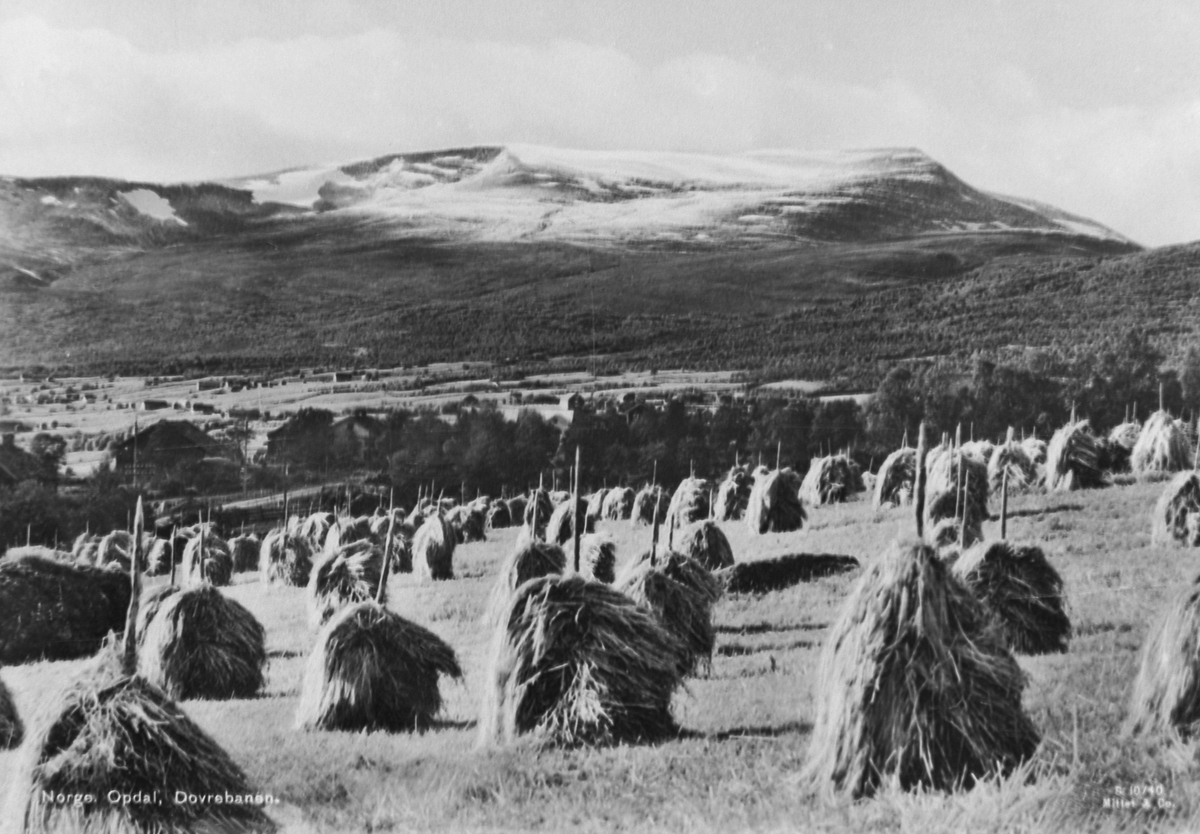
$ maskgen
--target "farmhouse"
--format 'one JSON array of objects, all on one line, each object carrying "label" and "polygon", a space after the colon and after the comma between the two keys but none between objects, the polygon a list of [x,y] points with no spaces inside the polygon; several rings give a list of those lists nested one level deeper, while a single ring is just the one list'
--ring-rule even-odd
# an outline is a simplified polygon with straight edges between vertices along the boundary
[{"label": "farmhouse", "polygon": [[195,463],[209,457],[230,458],[234,453],[193,424],[185,421],[162,421],[144,428],[114,447],[111,454],[114,470],[128,477],[147,478],[164,477],[172,469],[182,463]]},{"label": "farmhouse", "polygon": [[361,461],[377,440],[384,432],[384,426],[380,421],[366,414],[356,414],[334,421],[331,426],[333,449],[336,457]]}]

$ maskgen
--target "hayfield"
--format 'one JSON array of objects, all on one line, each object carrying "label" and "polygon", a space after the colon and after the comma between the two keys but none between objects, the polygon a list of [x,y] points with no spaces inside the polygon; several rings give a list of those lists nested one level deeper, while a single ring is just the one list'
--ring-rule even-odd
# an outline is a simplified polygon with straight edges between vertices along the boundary
[{"label": "hayfield", "polygon": [[[873,800],[825,804],[808,795],[797,778],[811,734],[815,671],[822,641],[859,570],[764,594],[731,594],[716,605],[717,645],[710,673],[689,679],[673,704],[681,734],[665,743],[576,750],[540,749],[528,743],[482,750],[476,747],[476,724],[491,633],[478,624],[496,573],[517,531],[495,531],[488,541],[460,546],[455,555],[455,581],[421,584],[410,574],[391,578],[390,606],[436,632],[456,649],[466,673],[463,683],[442,683],[447,705],[437,726],[421,734],[307,733],[291,729],[305,660],[313,642],[302,589],[266,588],[250,573],[226,592],[250,608],[266,627],[270,662],[267,683],[259,698],[221,702],[186,701],[183,708],[244,767],[255,784],[281,801],[269,811],[290,829],[325,831],[492,830],[754,830],[959,832],[963,831],[1200,830],[1200,764],[1195,746],[1120,739],[1120,731],[1143,637],[1168,598],[1200,572],[1199,551],[1151,547],[1148,514],[1163,485],[1142,483],[1087,492],[1017,495],[1010,502],[1009,538],[1042,546],[1065,582],[1074,633],[1069,654],[1018,660],[1030,678],[1024,701],[1044,740],[1028,769],[961,794],[905,794],[889,788]],[[867,564],[899,533],[912,531],[908,508],[876,512],[861,498],[849,504],[810,510],[810,525],[798,533],[751,536],[741,523],[722,524],[739,562],[801,552],[849,554]],[[82,662],[56,662],[5,668],[3,674],[27,723]],[[619,562],[649,545],[649,528],[600,522],[617,542]],[[1,753],[0,780],[10,780],[17,754]],[[1137,810],[1106,808],[1104,802],[1134,795]],[[998,536],[998,521],[988,521],[984,536]],[[1143,808],[1141,792],[1148,787],[1151,807]]]}]

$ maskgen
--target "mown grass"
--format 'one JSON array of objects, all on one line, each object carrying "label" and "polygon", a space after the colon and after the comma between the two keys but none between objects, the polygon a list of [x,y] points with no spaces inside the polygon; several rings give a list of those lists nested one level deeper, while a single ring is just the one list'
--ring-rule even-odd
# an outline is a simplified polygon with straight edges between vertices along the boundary
[{"label": "mown grass", "polygon": [[[1200,551],[1150,547],[1148,513],[1162,485],[1136,484],[1084,493],[1016,496],[1011,502],[1010,537],[1040,544],[1065,580],[1075,633],[1069,654],[1019,659],[1030,680],[1024,703],[1044,737],[1039,753],[1024,771],[961,794],[906,794],[890,788],[871,801],[824,803],[807,794],[797,778],[811,731],[814,672],[822,640],[858,571],[763,595],[729,595],[716,606],[717,648],[709,675],[691,679],[673,704],[681,735],[661,744],[573,750],[540,749],[525,742],[505,749],[477,749],[475,726],[490,634],[478,624],[493,577],[516,532],[497,531],[488,542],[462,546],[456,555],[456,581],[422,585],[409,575],[394,577],[390,601],[397,611],[430,627],[457,649],[466,672],[464,683],[443,685],[447,705],[439,725],[422,734],[310,733],[291,729],[303,664],[313,641],[300,589],[267,589],[249,575],[228,592],[252,609],[267,627],[270,665],[266,690],[255,700],[184,703],[185,709],[241,763],[255,783],[284,801],[272,812],[291,829],[330,831],[487,830],[867,831],[871,832],[1200,830],[1200,769],[1195,746],[1121,739],[1120,732],[1141,641],[1166,599],[1200,571]],[[740,560],[757,559],[798,552],[845,553],[867,562],[910,523],[907,509],[875,513],[865,501],[810,511],[810,526],[799,533],[751,537],[740,524],[723,525]],[[38,663],[2,671],[27,719],[80,664]],[[1172,810],[1117,811],[1103,808],[1103,799],[1136,786],[1160,786]],[[649,544],[649,530],[605,523],[625,559]],[[0,754],[0,779],[8,780],[15,754]]]}]

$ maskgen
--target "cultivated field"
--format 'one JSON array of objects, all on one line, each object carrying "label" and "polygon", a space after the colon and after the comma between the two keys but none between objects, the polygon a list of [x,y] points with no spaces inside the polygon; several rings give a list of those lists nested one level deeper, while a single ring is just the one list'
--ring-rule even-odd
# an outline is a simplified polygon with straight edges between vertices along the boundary
[{"label": "cultivated field", "polygon": [[[1064,578],[1075,631],[1069,654],[1019,659],[1030,680],[1024,701],[1044,740],[1029,770],[959,795],[884,793],[873,800],[825,805],[806,794],[797,777],[809,741],[816,665],[824,636],[859,571],[760,595],[730,595],[717,604],[718,642],[710,674],[690,679],[673,704],[681,736],[657,745],[571,750],[541,749],[525,743],[502,749],[477,750],[475,727],[491,633],[477,624],[500,561],[513,545],[516,530],[495,531],[488,542],[459,546],[454,581],[420,585],[411,574],[392,577],[390,606],[435,631],[455,648],[467,674],[463,683],[442,685],[447,701],[440,725],[420,735],[298,732],[291,728],[305,658],[313,643],[302,589],[267,588],[251,573],[227,592],[248,606],[266,626],[270,665],[267,686],[257,699],[222,702],[185,701],[184,708],[247,770],[253,783],[282,800],[271,815],[294,830],[347,831],[468,830],[919,831],[923,834],[966,831],[1200,830],[1200,765],[1195,747],[1122,740],[1119,735],[1141,641],[1167,598],[1200,573],[1200,551],[1150,547],[1148,514],[1163,485],[1137,484],[1087,492],[1019,495],[1010,502],[1009,538],[1040,545]],[[723,524],[739,561],[799,552],[851,554],[865,564],[911,524],[907,508],[876,512],[862,498],[847,505],[810,510],[810,525],[802,532],[751,537],[741,523]],[[4,668],[3,675],[27,720],[82,662],[59,662]],[[1104,800],[1159,786],[1165,810],[1106,810]],[[648,545],[649,529],[602,521],[618,543],[619,560]],[[8,783],[17,754],[0,753],[0,779]],[[998,522],[988,522],[986,536],[998,536]]]}]

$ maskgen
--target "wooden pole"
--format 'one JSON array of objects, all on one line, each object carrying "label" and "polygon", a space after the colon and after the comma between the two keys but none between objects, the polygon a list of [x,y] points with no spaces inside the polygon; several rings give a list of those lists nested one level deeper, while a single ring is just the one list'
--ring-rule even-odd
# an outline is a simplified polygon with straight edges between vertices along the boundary
[{"label": "wooden pole", "polygon": [[574,570],[577,575],[580,571],[581,553],[581,536],[584,518],[581,512],[580,489],[581,447],[577,445],[574,470],[573,499],[573,544]]},{"label": "wooden pole", "polygon": [[926,425],[923,420],[918,427],[918,444],[916,454],[916,464],[914,494],[914,504],[917,538],[923,538],[924,528],[923,514],[925,503],[925,490],[927,477],[925,470],[925,459],[927,452]]},{"label": "wooden pole", "polygon": [[1005,465],[1002,476],[1001,505],[1000,528],[1000,537],[1003,541],[1006,537],[1007,528],[1008,492],[1008,467]]},{"label": "wooden pole", "polygon": [[199,539],[197,551],[198,556],[200,580],[202,584],[205,578],[204,550],[205,540],[205,526],[202,516],[199,528]]},{"label": "wooden pole", "polygon": [[1164,385],[1160,380],[1159,387],[1159,410],[1160,412],[1164,411]]},{"label": "wooden pole", "polygon": [[652,567],[656,565],[656,560],[657,548],[659,537],[659,523],[657,496],[656,490],[652,487],[652,497],[654,500],[654,507],[652,519],[652,544],[650,554],[650,562]]},{"label": "wooden pole", "polygon": [[955,508],[955,518],[958,518],[963,502],[962,490],[963,488],[963,459],[964,457],[960,451],[955,450],[952,454],[951,461],[955,468],[956,493]]},{"label": "wooden pole", "polygon": [[394,538],[395,517],[394,508],[394,488],[389,497],[389,521],[384,550],[382,567],[380,579],[375,598],[377,604],[382,605],[384,592],[389,578],[391,555]]},{"label": "wooden pole", "polygon": [[[965,548],[965,524],[967,515],[968,505],[967,497],[964,493],[962,503],[962,514],[959,522],[960,526],[959,533],[959,546],[960,554]],[[964,490],[969,490],[969,482],[970,474],[968,470],[965,476],[964,484],[965,484]]]},{"label": "wooden pole", "polygon": [[780,469],[781,459],[781,450],[782,442],[780,439],[777,443],[776,470]]},{"label": "wooden pole", "polygon": [[[175,552],[177,537],[177,527],[173,527],[172,531],[169,551],[170,557],[170,585],[174,587],[176,580],[176,552]],[[259,570],[265,570],[261,565]]]},{"label": "wooden pole", "polygon": [[131,594],[124,635],[123,673],[131,678],[136,671],[137,658],[136,623],[141,590],[140,564],[143,556],[142,547],[142,535],[144,527],[144,517],[142,500],[139,495],[133,527],[134,544],[130,570]]}]

